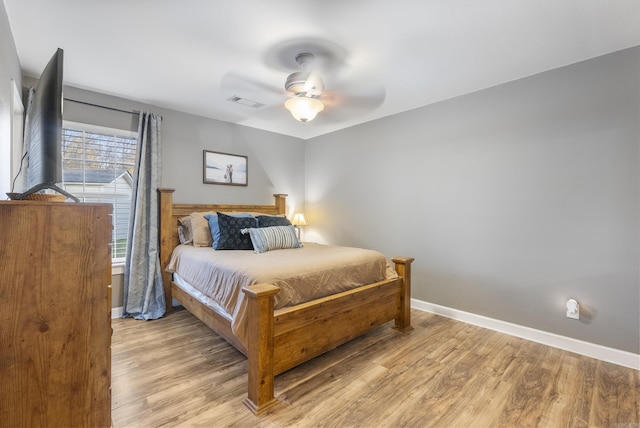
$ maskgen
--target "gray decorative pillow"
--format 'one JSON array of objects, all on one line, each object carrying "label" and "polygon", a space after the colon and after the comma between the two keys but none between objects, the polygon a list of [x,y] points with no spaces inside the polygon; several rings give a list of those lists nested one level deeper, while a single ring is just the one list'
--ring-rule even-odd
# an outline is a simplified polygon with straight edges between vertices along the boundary
[{"label": "gray decorative pillow", "polygon": [[290,221],[286,217],[278,216],[261,215],[256,217],[258,222],[258,227],[262,228],[264,227],[283,226],[287,226],[291,225]]},{"label": "gray decorative pillow", "polygon": [[279,249],[298,248],[302,247],[302,244],[297,239],[294,226],[291,225],[287,226],[278,226],[254,228],[247,228],[242,230],[241,233],[249,235],[255,252],[262,253],[273,250]]},{"label": "gray decorative pillow", "polygon": [[181,244],[193,244],[193,240],[191,228],[191,216],[186,216],[179,219],[178,224],[178,232],[179,240]]},{"label": "gray decorative pillow", "polygon": [[253,250],[254,248],[251,241],[251,238],[241,233],[241,230],[247,228],[254,228],[258,225],[255,217],[238,217],[230,216],[217,212],[218,224],[220,232],[220,238],[214,245],[215,250]]}]

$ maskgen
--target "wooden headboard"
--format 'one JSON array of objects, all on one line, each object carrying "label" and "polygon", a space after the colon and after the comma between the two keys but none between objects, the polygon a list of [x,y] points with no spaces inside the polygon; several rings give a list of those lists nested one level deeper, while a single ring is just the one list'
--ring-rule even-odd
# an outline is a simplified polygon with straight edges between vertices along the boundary
[{"label": "wooden headboard", "polygon": [[165,271],[175,247],[179,246],[178,231],[178,220],[183,217],[189,215],[193,212],[222,211],[256,212],[273,215],[286,214],[286,200],[287,194],[274,194],[275,201],[273,205],[251,205],[229,204],[174,204],[172,198],[173,193],[176,189],[158,188],[159,198],[160,261],[163,280],[167,313],[171,310],[172,303],[171,288],[172,274]]}]

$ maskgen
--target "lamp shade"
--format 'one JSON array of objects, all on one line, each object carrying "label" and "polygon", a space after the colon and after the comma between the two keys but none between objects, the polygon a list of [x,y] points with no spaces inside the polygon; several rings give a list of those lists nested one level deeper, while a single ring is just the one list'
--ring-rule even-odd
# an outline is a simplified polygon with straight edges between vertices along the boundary
[{"label": "lamp shade", "polygon": [[292,225],[297,226],[306,226],[307,224],[305,219],[304,214],[300,213],[296,213],[293,218],[292,221]]},{"label": "lamp shade", "polygon": [[286,100],[285,106],[291,113],[294,118],[299,121],[305,123],[314,119],[318,113],[324,109],[323,103],[319,99],[303,96],[296,96]]}]

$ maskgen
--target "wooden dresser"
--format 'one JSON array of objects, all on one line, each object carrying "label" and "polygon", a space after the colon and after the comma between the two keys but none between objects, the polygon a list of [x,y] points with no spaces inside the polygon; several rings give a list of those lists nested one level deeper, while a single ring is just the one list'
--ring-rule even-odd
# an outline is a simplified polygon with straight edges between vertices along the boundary
[{"label": "wooden dresser", "polygon": [[26,201],[2,201],[0,205],[0,381],[0,426],[31,427],[109,427],[111,423],[111,394],[110,390],[111,364],[111,304],[110,300],[111,266],[110,244],[112,227],[110,204],[57,203]]}]

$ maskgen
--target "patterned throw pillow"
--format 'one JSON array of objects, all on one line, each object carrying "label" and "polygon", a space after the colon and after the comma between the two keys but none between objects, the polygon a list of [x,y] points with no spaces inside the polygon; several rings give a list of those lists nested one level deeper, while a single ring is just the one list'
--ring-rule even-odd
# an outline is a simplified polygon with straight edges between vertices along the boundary
[{"label": "patterned throw pillow", "polygon": [[271,250],[293,248],[299,248],[303,246],[298,240],[296,236],[295,229],[292,225],[287,226],[279,226],[255,228],[248,228],[241,230],[242,234],[249,235],[254,249],[258,253],[263,253]]},{"label": "patterned throw pillow", "polygon": [[258,222],[258,227],[262,228],[264,227],[283,226],[287,226],[291,225],[290,221],[286,217],[278,216],[261,215],[256,217]]},{"label": "patterned throw pillow", "polygon": [[[207,214],[203,216],[208,222],[209,227],[208,229],[210,233],[211,241],[210,245],[215,249],[217,248],[217,243],[220,238],[220,230],[218,222],[218,217],[217,213],[212,214]],[[235,217],[239,217],[254,218],[251,214],[247,213],[230,213],[223,214],[226,215]]]},{"label": "patterned throw pillow", "polygon": [[238,217],[230,216],[217,212],[219,231],[220,229],[220,237],[218,241],[214,243],[214,248],[217,250],[254,250],[250,237],[241,233],[241,230],[247,228],[254,228],[258,225],[255,217]]}]

